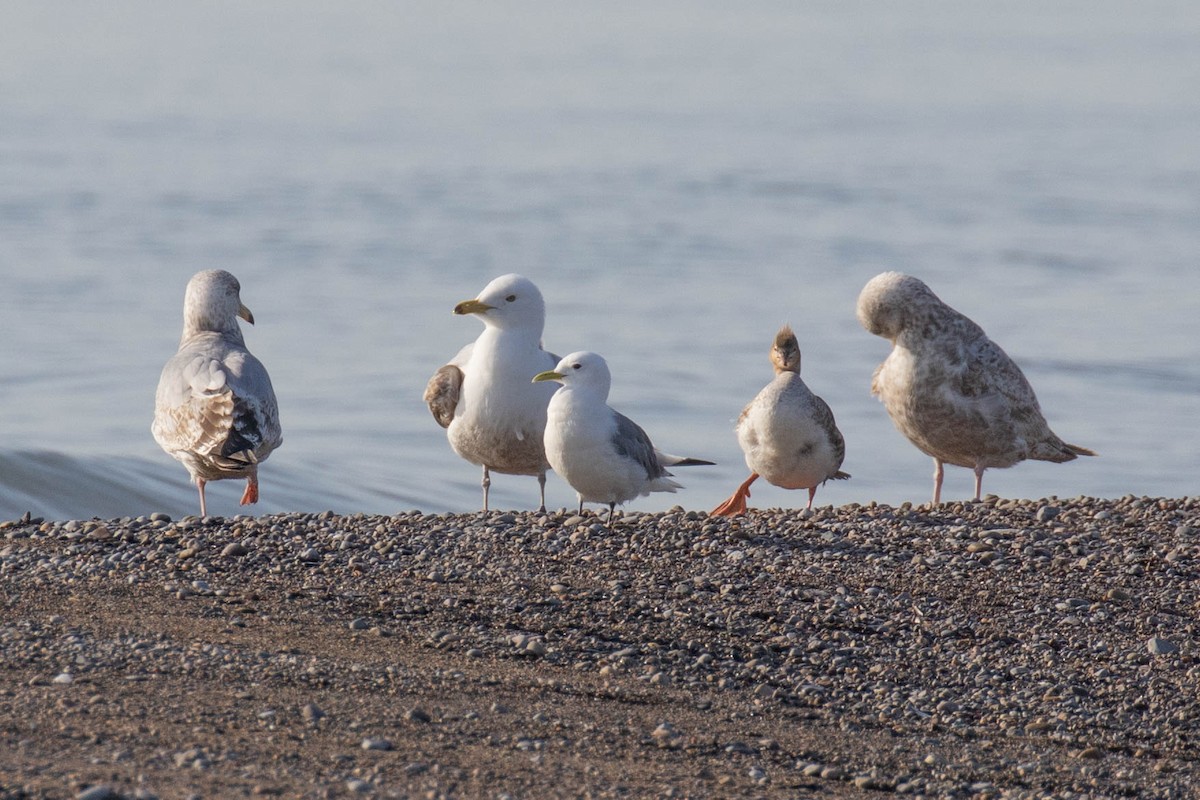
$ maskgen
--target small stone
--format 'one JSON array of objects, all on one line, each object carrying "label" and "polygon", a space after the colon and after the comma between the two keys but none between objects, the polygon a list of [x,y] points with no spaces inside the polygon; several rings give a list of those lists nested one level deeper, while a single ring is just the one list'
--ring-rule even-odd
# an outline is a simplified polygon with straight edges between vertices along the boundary
[{"label": "small stone", "polygon": [[345,785],[347,790],[352,793],[365,793],[369,791],[372,785],[367,781],[357,778],[353,778],[346,781]]},{"label": "small stone", "polygon": [[361,747],[363,750],[384,751],[392,751],[393,745],[389,740],[379,737],[369,737],[362,740]]},{"label": "small stone", "polygon": [[353,620],[349,623],[349,629],[356,631],[368,630],[371,626],[370,620],[361,617]]},{"label": "small stone", "polygon": [[76,800],[120,800],[120,795],[107,785],[99,785],[88,788],[76,795]]},{"label": "small stone", "polygon": [[307,703],[301,710],[302,716],[307,723],[311,724],[315,724],[320,720],[326,716],[325,712],[318,706],[314,703]]},{"label": "small stone", "polygon": [[240,557],[246,555],[249,551],[245,546],[238,542],[231,542],[224,547],[221,553],[221,557]]},{"label": "small stone", "polygon": [[52,683],[57,684],[64,685],[73,683],[74,679],[73,675],[70,673],[64,672],[57,675],[52,679]]},{"label": "small stone", "polygon": [[302,552],[300,555],[300,560],[307,563],[317,562],[321,560],[321,555],[319,550],[310,547]]},{"label": "small stone", "polygon": [[1097,760],[1103,758],[1103,752],[1100,748],[1094,747],[1088,747],[1082,750],[1078,754],[1078,758],[1092,760]]},{"label": "small stone", "polygon": [[844,770],[839,766],[835,765],[831,765],[822,768],[819,774],[822,779],[833,780],[840,780],[844,775]]},{"label": "small stone", "polygon": [[1036,519],[1040,522],[1048,522],[1053,520],[1059,515],[1060,511],[1058,507],[1046,505],[1048,506],[1041,506],[1036,513]]},{"label": "small stone", "polygon": [[414,707],[405,712],[405,718],[409,720],[424,723],[428,723],[431,721],[431,717],[426,711],[419,707]]},{"label": "small stone", "polygon": [[1157,637],[1151,637],[1146,644],[1148,652],[1154,655],[1164,655],[1178,652],[1179,648],[1175,643],[1169,640]]}]

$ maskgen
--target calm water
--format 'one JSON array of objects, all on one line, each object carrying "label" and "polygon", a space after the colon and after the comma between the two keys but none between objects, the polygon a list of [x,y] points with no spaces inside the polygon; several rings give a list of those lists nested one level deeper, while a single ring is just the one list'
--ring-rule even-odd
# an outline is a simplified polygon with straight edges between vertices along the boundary
[{"label": "calm water", "polygon": [[[819,489],[818,503],[928,500],[932,464],[894,430],[868,384],[889,346],[858,327],[853,302],[866,279],[887,268],[912,272],[985,327],[1025,369],[1056,432],[1103,457],[988,472],[984,491],[1021,497],[1195,494],[1200,478],[1200,325],[1200,14],[1192,3],[1014,4],[980,11],[949,3],[879,3],[776,3],[412,4],[383,2],[214,4],[13,3],[0,31],[0,519],[24,513],[68,518],[197,510],[185,470],[159,450],[148,433],[158,372],[179,339],[183,287],[193,271],[218,265],[236,273],[258,322],[246,339],[271,372],[282,408],[285,442],[263,469],[261,513],[283,510],[468,511],[479,507],[478,471],[455,456],[420,400],[426,378],[481,328],[449,311],[501,272],[520,271],[540,284],[549,306],[546,346],[559,353],[591,348],[607,356],[614,373],[613,404],[643,424],[663,450],[718,460],[720,466],[680,472],[687,491],[633,501],[631,509],[712,508],[747,474],[731,428],[741,408],[771,376],[765,351],[778,325],[789,320],[802,340],[805,381],[831,404],[847,440],[849,481]],[[536,502],[536,481],[499,475],[492,489],[495,506],[525,508]],[[241,482],[211,485],[212,513],[237,514]],[[754,505],[802,505],[803,495],[758,485]],[[946,496],[969,496],[971,473],[949,472]],[[551,475],[547,502],[569,507],[574,493]]]}]

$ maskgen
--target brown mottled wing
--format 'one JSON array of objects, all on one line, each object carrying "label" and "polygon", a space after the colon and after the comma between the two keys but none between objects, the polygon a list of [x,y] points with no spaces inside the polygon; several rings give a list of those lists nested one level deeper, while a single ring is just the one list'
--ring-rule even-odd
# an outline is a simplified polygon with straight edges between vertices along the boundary
[{"label": "brown mottled wing", "polygon": [[261,363],[245,350],[211,337],[204,337],[172,358],[164,368],[157,391],[152,433],[163,449],[172,454],[187,454],[193,462],[206,464],[218,471],[238,471],[265,459],[282,441],[277,404],[269,377]]},{"label": "brown mottled wing", "polygon": [[453,364],[447,364],[438,369],[429,381],[424,393],[424,399],[435,419],[441,427],[448,428],[452,421],[460,397],[464,374],[460,368]]}]

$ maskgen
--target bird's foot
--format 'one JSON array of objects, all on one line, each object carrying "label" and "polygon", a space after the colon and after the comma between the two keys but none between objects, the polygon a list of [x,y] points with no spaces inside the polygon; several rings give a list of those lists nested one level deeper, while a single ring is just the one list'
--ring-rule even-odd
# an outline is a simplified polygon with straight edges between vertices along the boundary
[{"label": "bird's foot", "polygon": [[747,507],[746,498],[748,493],[738,490],[729,498],[710,512],[710,516],[734,516],[747,513]]},{"label": "bird's foot", "polygon": [[246,488],[240,502],[241,505],[245,505],[257,503],[259,499],[258,482],[248,480]]}]

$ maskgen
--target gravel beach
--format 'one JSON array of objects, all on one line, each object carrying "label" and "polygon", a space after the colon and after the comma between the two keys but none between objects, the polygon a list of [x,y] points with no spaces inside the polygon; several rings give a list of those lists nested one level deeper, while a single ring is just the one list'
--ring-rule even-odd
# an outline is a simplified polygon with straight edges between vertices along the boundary
[{"label": "gravel beach", "polygon": [[1192,797],[1200,784],[1200,498],[1002,500],[991,496],[982,503],[763,510],[730,520],[684,510],[619,517],[610,530],[591,513],[343,516],[329,512],[215,519],[152,517],[62,522],[27,520],[0,523],[0,798],[412,797],[416,798],[797,797]]}]

